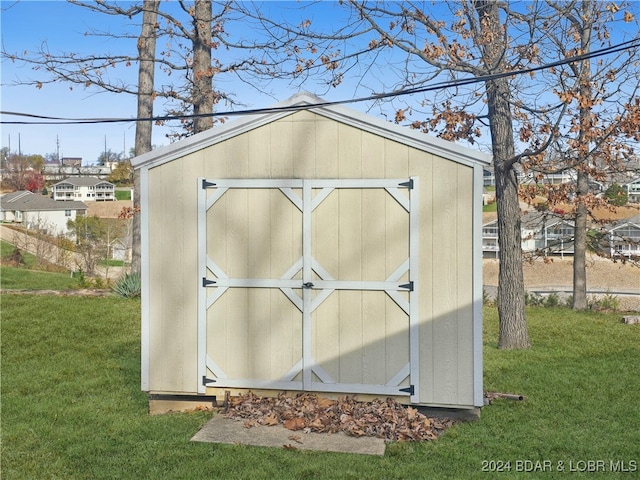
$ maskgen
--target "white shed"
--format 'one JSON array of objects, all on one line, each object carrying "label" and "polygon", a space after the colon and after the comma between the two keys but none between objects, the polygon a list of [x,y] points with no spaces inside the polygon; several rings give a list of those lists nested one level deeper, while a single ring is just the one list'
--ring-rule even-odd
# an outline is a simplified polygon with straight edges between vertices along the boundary
[{"label": "white shed", "polygon": [[263,114],[250,115],[133,159],[132,164],[140,171],[141,197],[143,295],[142,300],[142,389],[157,399],[217,396],[249,390],[263,394],[310,391],[325,395],[392,396],[404,404],[461,408],[482,407],[482,215],[483,167],[489,164],[489,156],[340,106],[315,106],[323,100],[308,94],[298,94]]}]

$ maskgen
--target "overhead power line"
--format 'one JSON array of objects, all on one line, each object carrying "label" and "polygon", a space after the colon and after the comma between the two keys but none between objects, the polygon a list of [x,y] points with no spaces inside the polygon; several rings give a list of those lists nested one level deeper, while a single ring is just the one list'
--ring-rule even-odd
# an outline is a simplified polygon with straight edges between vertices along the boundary
[{"label": "overhead power line", "polygon": [[635,38],[612,46],[538,66],[521,70],[478,76],[435,83],[429,86],[410,88],[350,99],[320,102],[314,104],[271,107],[201,114],[181,115],[169,115],[139,118],[65,118],[19,112],[0,111],[0,115],[6,115],[30,118],[35,120],[0,120],[0,124],[15,125],[71,125],[145,122],[149,121],[158,122],[177,120],[186,120],[205,117],[223,117],[290,112],[339,105],[378,100],[469,85],[512,76],[526,74],[577,62],[588,59],[596,58],[631,49],[640,47],[640,37]]}]

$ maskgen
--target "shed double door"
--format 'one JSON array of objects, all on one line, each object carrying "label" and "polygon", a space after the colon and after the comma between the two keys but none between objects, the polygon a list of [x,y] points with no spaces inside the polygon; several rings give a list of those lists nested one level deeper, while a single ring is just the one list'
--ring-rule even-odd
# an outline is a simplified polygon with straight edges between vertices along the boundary
[{"label": "shed double door", "polygon": [[397,179],[313,179],[200,179],[198,185],[198,262],[198,381],[200,394],[208,387],[292,390],[357,394],[406,395],[418,403],[418,256],[417,178]]}]

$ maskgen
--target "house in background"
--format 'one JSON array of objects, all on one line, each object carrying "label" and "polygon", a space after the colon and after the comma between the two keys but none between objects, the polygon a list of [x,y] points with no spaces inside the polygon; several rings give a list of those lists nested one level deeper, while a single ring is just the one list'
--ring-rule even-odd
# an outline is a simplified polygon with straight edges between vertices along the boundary
[{"label": "house in background", "polygon": [[616,222],[612,227],[608,229],[606,236],[605,245],[608,243],[609,252],[612,257],[640,257],[640,214],[636,216]]},{"label": "house in background", "polygon": [[109,166],[100,165],[80,166],[61,165],[58,163],[46,163],[42,170],[42,174],[47,182],[59,181],[69,178],[74,178],[90,176],[105,179],[113,172]]},{"label": "house in background", "polygon": [[61,160],[61,164],[62,166],[73,167],[80,167],[82,164],[82,157],[63,157]]},{"label": "house in background", "polygon": [[523,250],[529,252],[540,251],[544,256],[553,255],[561,255],[568,254],[573,255],[574,251],[574,247],[575,223],[551,212],[530,212],[522,216],[523,244]]},{"label": "house in background", "polygon": [[623,185],[623,187],[627,190],[628,198],[628,203],[640,203],[640,178],[636,178],[630,182]]},{"label": "house in background", "polygon": [[69,234],[67,223],[70,219],[75,221],[77,217],[86,215],[87,207],[83,202],[73,201],[63,203],[55,201],[47,197],[27,191],[18,191],[11,193],[0,196],[0,222],[20,223],[27,229],[36,229],[51,235]]},{"label": "house in background", "polygon": [[115,188],[114,184],[96,177],[78,177],[76,178],[69,178],[54,184],[51,188],[53,201],[115,201]]},{"label": "house in background", "polygon": [[482,248],[484,257],[494,258],[498,258],[498,253],[499,249],[498,242],[498,227],[497,218],[487,223],[483,224],[482,233]]},{"label": "house in background", "polygon": [[[531,253],[538,251],[543,255],[561,255],[574,253],[573,241],[575,230],[573,222],[551,212],[530,212],[523,215],[521,219],[522,251]],[[496,219],[483,225],[482,235],[483,239],[483,256],[497,259],[499,249],[498,244],[498,228]]]}]

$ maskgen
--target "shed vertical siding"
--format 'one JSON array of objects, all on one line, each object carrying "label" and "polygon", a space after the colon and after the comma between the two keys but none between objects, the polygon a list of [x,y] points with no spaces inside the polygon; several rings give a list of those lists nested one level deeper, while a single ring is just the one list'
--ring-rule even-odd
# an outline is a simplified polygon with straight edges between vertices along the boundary
[{"label": "shed vertical siding", "polygon": [[457,397],[457,361],[458,307],[456,300],[458,274],[457,255],[457,199],[456,164],[435,160],[434,165],[433,178],[438,180],[433,182],[433,197],[432,202],[438,200],[432,212],[433,222],[430,226],[433,233],[433,254],[434,259],[432,272],[433,312],[432,310],[433,336],[439,340],[431,345],[434,359],[434,400],[439,403],[445,403]]},{"label": "shed vertical siding", "polygon": [[184,322],[184,290],[182,266],[181,262],[184,250],[182,229],[170,227],[178,217],[182,221],[183,202],[181,196],[177,196],[177,191],[182,185],[182,162],[173,162],[162,169],[150,171],[149,181],[154,187],[150,192],[150,204],[160,206],[150,212],[150,260],[152,271],[150,279],[152,292],[163,293],[155,296],[152,306],[151,319],[161,319],[160,328],[154,328],[151,332],[151,364],[156,366],[152,371],[151,386],[162,385],[165,390],[180,392],[185,389],[185,368],[189,368],[185,361],[185,337],[190,334]]},{"label": "shed vertical siding", "polygon": [[196,359],[193,354],[197,349],[197,257],[193,254],[197,249],[197,209],[195,209],[197,193],[193,178],[202,171],[203,152],[197,152],[177,162],[167,163],[160,168],[150,169],[148,176],[148,203],[157,207],[148,209],[149,262],[150,266],[149,279],[149,315],[154,327],[149,332],[149,361],[153,366],[150,371],[150,389],[165,392],[196,392],[197,378],[193,373],[196,366]]},{"label": "shed vertical siding", "polygon": [[458,398],[463,398],[472,401],[473,397],[473,365],[474,360],[473,353],[474,348],[473,341],[473,323],[474,309],[473,300],[474,250],[472,241],[474,236],[474,224],[473,197],[475,192],[472,167],[463,169],[458,169],[456,190],[458,201],[458,205],[456,217],[456,236],[457,268],[458,272],[457,279],[456,303],[458,306],[457,357],[457,386]]},{"label": "shed vertical siding", "polygon": [[[149,285],[148,292],[150,391],[189,393],[197,392],[197,297],[198,293],[197,236],[197,178],[396,178],[419,177],[420,266],[420,400],[425,404],[453,406],[474,404],[473,297],[473,219],[474,183],[473,168],[309,111],[301,111],[219,142],[175,160],[148,167],[148,193]],[[386,382],[407,363],[396,352],[405,351],[407,316],[384,292],[336,291],[312,314],[314,358],[332,378],[343,383]],[[408,228],[408,215],[385,191],[337,190],[333,191],[313,213],[313,257],[337,279],[385,279],[407,258],[407,251],[397,246]],[[229,190],[208,213],[225,227],[208,222],[208,248],[221,270],[240,278],[279,278],[302,254],[301,213],[281,192],[269,190]],[[279,378],[302,356],[300,311],[277,289],[228,289],[208,313],[216,328],[209,330],[209,340],[224,372]]]}]

